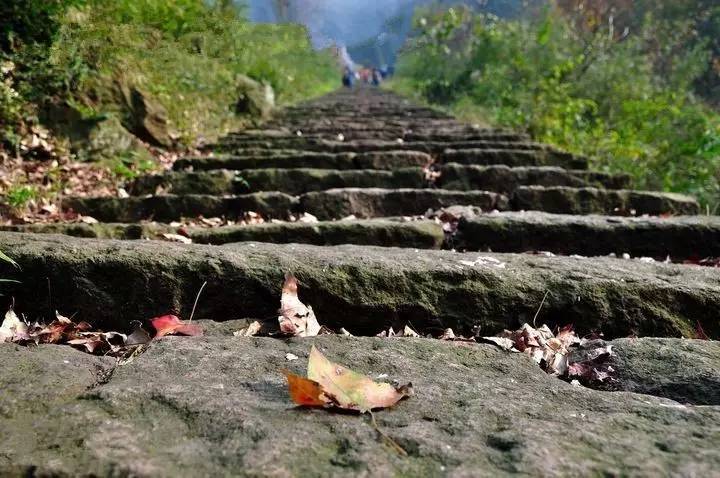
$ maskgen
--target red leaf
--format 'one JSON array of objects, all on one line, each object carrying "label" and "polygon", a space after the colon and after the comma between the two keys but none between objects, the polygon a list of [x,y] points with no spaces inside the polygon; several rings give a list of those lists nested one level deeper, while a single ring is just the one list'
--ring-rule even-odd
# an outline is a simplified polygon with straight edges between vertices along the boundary
[{"label": "red leaf", "polygon": [[283,371],[287,379],[291,398],[295,403],[301,406],[322,407],[327,406],[328,402],[322,399],[323,391],[319,383],[309,379],[293,374],[288,371]]},{"label": "red leaf", "polygon": [[167,316],[158,317],[151,320],[152,325],[156,329],[157,333],[154,338],[157,339],[167,335],[175,334],[191,336],[198,336],[203,335],[203,331],[200,325],[185,323],[176,316],[172,315],[165,315]]},{"label": "red leaf", "polygon": [[695,333],[695,339],[702,340],[710,340],[709,336],[706,334],[699,320],[696,324]]}]

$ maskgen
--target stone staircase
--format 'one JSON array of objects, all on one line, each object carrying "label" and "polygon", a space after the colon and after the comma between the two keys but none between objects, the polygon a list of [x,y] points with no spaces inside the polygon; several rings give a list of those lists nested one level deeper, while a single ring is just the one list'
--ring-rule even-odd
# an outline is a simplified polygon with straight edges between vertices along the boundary
[{"label": "stone staircase", "polygon": [[[127,331],[132,322],[173,312],[187,319],[193,310],[206,328],[207,337],[162,340],[129,365],[118,367],[106,359],[48,347],[35,351],[0,345],[0,361],[19,364],[0,374],[19,399],[0,398],[0,417],[8,417],[0,438],[0,474],[178,476],[395,476],[464,476],[521,474],[543,476],[714,476],[720,467],[720,369],[717,342],[689,340],[701,328],[710,338],[720,338],[720,269],[671,263],[720,256],[720,218],[703,216],[695,199],[682,195],[629,189],[630,177],[590,171],[587,159],[535,142],[523,134],[468,125],[379,89],[344,90],[286,110],[260,129],[233,133],[207,148],[206,155],[179,159],[167,173],[137,178],[128,188],[129,198],[65,198],[63,207],[100,222],[2,227],[0,246],[22,269],[0,264],[0,277],[22,281],[9,287],[19,313],[46,318],[57,310],[105,329]],[[554,327],[573,323],[580,336],[601,331],[617,350],[617,384],[613,393],[573,386],[545,374],[523,355],[507,354],[490,346],[417,339],[370,339],[380,331],[409,325],[423,335],[439,336],[449,327],[459,334],[489,335],[536,320]],[[377,417],[380,425],[409,455],[397,456],[358,417],[291,410],[279,369],[301,370],[311,342],[321,346],[332,358],[365,372],[413,380],[418,396]],[[302,301],[312,306],[321,324],[357,335],[285,340],[233,337],[231,333],[251,321],[276,318],[284,272],[298,276]],[[50,388],[44,374],[27,377],[22,370],[43,370],[58,378]],[[155,240],[167,235],[184,236],[192,245]],[[37,427],[36,419],[54,409],[49,426]],[[58,452],[57,436],[68,437]],[[302,358],[288,363],[286,352]]]},{"label": "stone staircase", "polygon": [[[4,227],[8,230],[61,233],[90,237],[140,239],[179,231],[167,224],[198,216],[242,221],[248,213],[257,213],[273,224],[208,228],[183,228],[180,232],[196,242],[218,244],[237,241],[294,242],[322,245],[348,244],[515,252],[542,251],[588,255],[625,254],[675,260],[720,255],[720,219],[700,216],[696,200],[677,194],[629,190],[629,176],[589,171],[587,159],[530,140],[526,135],[465,125],[435,110],[411,105],[405,100],[385,91],[363,89],[358,92],[342,91],[287,110],[262,128],[231,134],[208,148],[212,156],[178,159],[172,172],[138,178],[129,187],[129,198],[66,198],[63,207],[102,222],[93,226],[66,225]],[[458,225],[445,238],[439,219],[445,207],[469,206],[456,212]],[[315,224],[288,224],[307,212],[321,221]],[[594,234],[602,234],[603,241],[593,241]]]}]

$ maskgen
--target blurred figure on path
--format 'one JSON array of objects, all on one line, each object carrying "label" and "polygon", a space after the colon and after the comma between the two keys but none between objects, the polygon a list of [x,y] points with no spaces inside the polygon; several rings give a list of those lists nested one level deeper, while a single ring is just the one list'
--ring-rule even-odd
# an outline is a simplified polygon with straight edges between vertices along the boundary
[{"label": "blurred figure on path", "polygon": [[377,69],[376,68],[372,70],[372,85],[375,86],[380,86],[381,83],[383,78],[381,72]]},{"label": "blurred figure on path", "polygon": [[342,83],[344,87],[348,88],[352,88],[354,84],[355,78],[355,74],[349,66],[344,68],[344,72],[342,78]]}]

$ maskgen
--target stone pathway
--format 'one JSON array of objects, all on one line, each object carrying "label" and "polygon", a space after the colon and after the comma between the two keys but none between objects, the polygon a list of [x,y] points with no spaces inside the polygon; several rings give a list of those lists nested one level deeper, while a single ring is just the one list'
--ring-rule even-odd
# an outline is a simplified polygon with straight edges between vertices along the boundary
[{"label": "stone pathway", "polygon": [[[131,322],[174,312],[188,318],[200,288],[207,282],[194,314],[206,328],[206,337],[162,339],[125,366],[63,346],[23,347],[0,343],[0,475],[188,476],[595,476],[720,476],[720,346],[714,341],[691,340],[699,325],[710,338],[720,338],[720,269],[667,263],[720,255],[720,218],[701,216],[696,200],[676,194],[627,190],[629,177],[588,171],[588,160],[533,141],[521,134],[473,127],[380,90],[343,91],[288,109],[261,129],[232,134],[212,146],[213,157],[181,158],[170,173],[136,179],[127,198],[66,198],[64,207],[98,219],[101,223],[7,226],[0,234],[0,249],[19,262],[20,271],[1,264],[0,277],[22,280],[11,286],[18,312],[42,318],[57,310],[104,329],[127,331]],[[423,334],[439,335],[448,327],[457,333],[490,335],[532,321],[547,292],[538,321],[555,327],[573,323],[580,335],[601,330],[614,347],[615,381],[591,390],[545,374],[526,355],[506,353],[491,345],[408,338],[386,339],[372,337],[380,331],[409,324]],[[379,440],[367,417],[293,408],[281,369],[303,374],[312,343],[331,359],[367,374],[414,382],[416,396],[376,415],[379,427],[408,453],[402,456]],[[312,306],[322,324],[357,335],[302,339],[238,338],[231,334],[253,320],[276,317],[283,275],[290,270],[300,279],[300,299]],[[245,220],[249,212],[263,215],[266,224],[180,227],[171,223],[197,217]],[[180,233],[196,244],[135,240]],[[320,222],[288,222],[311,214]]]}]

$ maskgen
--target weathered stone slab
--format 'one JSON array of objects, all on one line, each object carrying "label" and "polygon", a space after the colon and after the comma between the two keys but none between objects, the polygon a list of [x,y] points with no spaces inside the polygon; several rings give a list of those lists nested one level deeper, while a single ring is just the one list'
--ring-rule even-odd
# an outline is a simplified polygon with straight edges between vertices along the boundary
[{"label": "weathered stone slab", "polygon": [[491,250],[499,252],[548,251],[561,254],[577,254],[590,256],[627,253],[634,257],[651,257],[663,259],[669,256],[674,259],[714,257],[720,256],[720,217],[694,216],[661,218],[657,217],[622,217],[561,215],[529,211],[520,213],[512,212],[482,215],[461,219],[455,240],[458,247],[473,250]]},{"label": "weathered stone slab", "polygon": [[332,245],[349,244],[426,249],[439,249],[444,245],[445,235],[442,226],[433,221],[406,221],[391,218],[383,219],[307,223],[297,222],[265,223],[256,225],[224,226],[210,228],[198,227],[173,227],[167,224],[155,223],[127,224],[118,223],[72,224],[59,223],[55,224],[0,225],[0,231],[42,234],[61,234],[75,237],[86,238],[129,240],[150,239],[163,239],[162,234],[177,234],[181,233],[196,243],[219,245],[236,242],[296,243],[319,245]]},{"label": "weathered stone slab", "polygon": [[[48,346],[22,350],[0,344],[0,360],[17,365],[0,370],[0,381],[13,380],[17,404],[4,417],[0,445],[0,473],[6,476],[220,476],[504,476],[514,474],[532,476],[713,476],[720,465],[719,432],[720,406],[688,407],[669,400],[624,392],[611,393],[575,387],[545,374],[524,355],[504,353],[489,345],[462,346],[423,339],[380,339],[329,337],[305,340],[242,339],[233,337],[163,338],[129,364],[116,369],[108,382],[52,400],[47,411],[35,412],[38,389],[44,387],[45,364],[51,362],[75,383],[86,383],[67,371],[89,369],[87,362],[103,367],[104,361],[67,348]],[[304,375],[311,343],[317,345],[331,359],[374,377],[380,374],[414,384],[415,396],[375,415],[379,427],[409,454],[403,457],[381,440],[367,416],[295,408],[289,398],[282,368]],[[60,382],[43,393],[53,396],[66,385]],[[301,358],[289,363],[285,357],[289,352]]]},{"label": "weathered stone slab", "polygon": [[289,168],[300,167],[335,169],[355,169],[354,155],[348,154],[319,153],[298,151],[293,153],[288,151],[281,151],[276,155],[267,155],[245,154],[236,156],[224,155],[212,157],[192,157],[180,159],[174,163],[174,169],[179,171],[191,168],[195,170],[239,170],[263,168]]},{"label": "weathered stone slab", "polygon": [[423,188],[428,184],[422,167],[391,170],[341,170],[304,168],[290,169],[269,168],[265,169],[251,169],[240,171],[229,171],[225,170],[190,172],[171,172],[160,175],[144,176],[135,181],[130,191],[135,195],[153,194],[159,189],[175,194],[211,194],[215,195],[236,194],[264,191],[277,191],[297,195],[312,191],[319,191],[336,188],[358,187],[363,188],[377,187],[384,188]]},{"label": "weathered stone slab", "polygon": [[53,236],[0,233],[0,249],[19,262],[21,270],[0,264],[0,277],[19,279],[23,284],[6,284],[6,297],[15,296],[18,311],[36,317],[57,310],[103,327],[126,328],[131,320],[143,320],[174,311],[188,318],[200,286],[207,281],[195,318],[221,320],[274,317],[277,310],[283,276],[288,271],[295,273],[301,282],[300,297],[314,308],[320,321],[332,327],[345,327],[356,334],[375,333],[391,325],[409,321],[417,330],[442,332],[447,326],[466,333],[475,326],[492,333],[532,320],[546,292],[548,296],[538,320],[554,325],[575,324],[580,334],[602,329],[608,338],[630,336],[691,336],[698,321],[710,337],[720,337],[717,311],[720,307],[720,269],[599,258],[595,259],[489,254],[505,266],[501,267],[474,254],[353,246],[320,247],[301,245],[240,244],[221,247],[154,242],[107,241]]},{"label": "weathered stone slab", "polygon": [[451,163],[481,165],[505,165],[513,167],[524,166],[557,166],[572,169],[587,169],[588,165],[587,159],[567,153],[551,150],[543,150],[521,149],[514,144],[506,148],[498,149],[479,149],[475,148],[457,149],[447,149],[437,155],[438,161],[442,163]]},{"label": "weathered stone slab", "polygon": [[132,240],[145,239],[151,239],[160,234],[173,232],[177,230],[167,225],[155,223],[150,224],[104,223],[95,223],[91,224],[81,223],[38,223],[36,224],[12,225],[0,225],[0,231],[40,234],[61,234],[81,238],[110,239]]},{"label": "weathered stone slab", "polygon": [[350,244],[427,249],[440,249],[443,245],[445,236],[441,226],[433,221],[415,221],[405,222],[390,220],[377,219],[369,220],[305,223],[269,223],[251,226],[230,226],[210,229],[192,228],[187,232],[195,243],[217,245],[238,242],[297,243],[319,245],[331,245]]},{"label": "weathered stone slab", "polygon": [[699,214],[700,210],[699,204],[694,198],[680,194],[645,191],[623,190],[608,190],[593,188],[523,186],[516,189],[512,199],[513,210],[540,210],[546,212],[567,214],[661,215],[665,214],[680,215],[694,215]]},{"label": "weathered stone slab", "polygon": [[569,171],[556,167],[511,167],[502,165],[484,166],[450,163],[439,167],[440,176],[436,183],[441,188],[451,190],[486,190],[512,194],[517,187],[521,185],[567,186],[582,187],[588,185],[585,180]]},{"label": "weathered stone slab", "polygon": [[613,355],[608,363],[614,369],[613,380],[603,387],[608,390],[620,390],[668,398],[684,404],[720,406],[720,342],[716,341],[660,338],[627,338],[612,341]]},{"label": "weathered stone slab", "polygon": [[227,156],[179,159],[174,165],[174,169],[179,171],[190,168],[197,170],[213,170],[217,169],[240,170],[267,168],[306,168],[343,170],[366,169],[381,169],[386,170],[410,167],[425,167],[431,163],[432,159],[427,153],[415,151],[396,151],[392,150],[376,152],[357,153],[329,153],[295,152],[282,150],[277,154],[262,154],[258,151],[239,156]]},{"label": "weathered stone slab", "polygon": [[586,170],[571,170],[572,174],[581,178],[591,186],[597,187],[601,187],[609,189],[629,189],[632,181],[630,175],[623,173],[609,173]]},{"label": "weathered stone slab", "polygon": [[474,155],[481,155],[482,151],[508,150],[513,151],[533,151],[542,152],[542,157],[549,161],[555,161],[557,165],[563,162],[571,167],[581,169],[586,165],[586,161],[571,154],[556,150],[546,145],[532,142],[493,141],[486,140],[468,141],[417,141],[407,142],[395,140],[391,141],[379,139],[375,139],[348,141],[306,138],[299,138],[286,140],[270,140],[254,139],[242,140],[226,139],[211,147],[214,151],[239,154],[248,149],[299,149],[318,152],[345,153],[360,153],[372,151],[384,151],[399,150],[420,151],[435,155],[440,155],[446,151],[472,151]]},{"label": "weathered stone slab", "polygon": [[362,218],[423,215],[428,209],[437,209],[456,204],[473,205],[485,210],[508,209],[508,198],[496,193],[481,191],[453,191],[434,189],[413,189],[345,188],[304,194],[300,198],[301,209],[314,215],[322,220],[337,219],[352,215]]},{"label": "weathered stone slab", "polygon": [[309,140],[327,139],[332,141],[342,137],[344,141],[369,140],[378,140],[395,141],[400,138],[404,141],[421,142],[490,141],[497,142],[514,142],[525,143],[530,142],[530,138],[526,135],[509,132],[489,131],[476,131],[466,128],[459,130],[453,130],[442,128],[420,130],[414,129],[410,132],[406,129],[386,124],[368,125],[356,125],[343,122],[330,127],[308,127],[306,122],[299,122],[296,128],[292,128],[260,130],[248,130],[226,136],[221,143],[242,145],[244,141],[259,141],[278,140],[278,144],[287,143],[298,144],[298,138]]},{"label": "weathered stone slab", "polygon": [[62,204],[64,210],[71,210],[83,215],[92,217],[102,222],[137,222],[143,220],[152,220],[164,222],[170,222],[186,217],[211,217],[242,218],[246,212],[256,212],[268,218],[286,219],[298,205],[298,198],[277,192],[267,192],[233,196],[185,195],[163,195],[144,197],[114,198],[110,197],[88,198],[66,198]]}]

